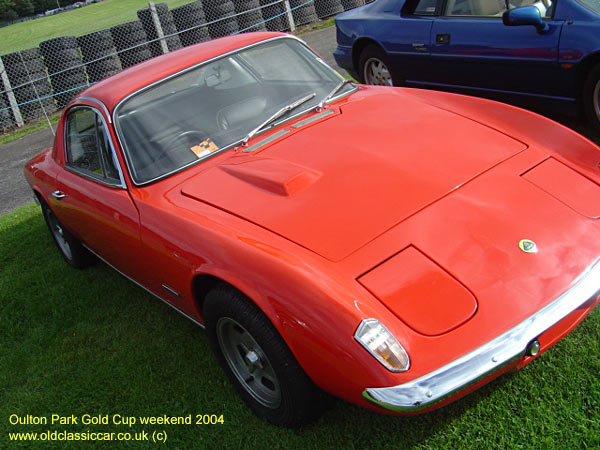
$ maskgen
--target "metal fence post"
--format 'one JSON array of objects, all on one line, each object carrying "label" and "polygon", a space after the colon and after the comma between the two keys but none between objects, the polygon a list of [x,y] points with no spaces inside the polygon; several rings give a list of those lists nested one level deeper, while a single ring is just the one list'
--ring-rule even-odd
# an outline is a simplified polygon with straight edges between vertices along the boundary
[{"label": "metal fence post", "polygon": [[289,0],[284,0],[284,4],[288,22],[289,22],[290,30],[293,32],[296,28],[290,5]]},{"label": "metal fence post", "polygon": [[169,53],[169,50],[166,41],[164,37],[164,33],[159,19],[155,4],[153,1],[149,1],[148,4],[151,15],[157,34],[161,47],[163,54]]},{"label": "metal fence post", "polygon": [[24,127],[24,122],[20,111],[11,85],[3,63],[0,57],[0,75],[5,88],[8,100],[16,123],[18,127]]}]

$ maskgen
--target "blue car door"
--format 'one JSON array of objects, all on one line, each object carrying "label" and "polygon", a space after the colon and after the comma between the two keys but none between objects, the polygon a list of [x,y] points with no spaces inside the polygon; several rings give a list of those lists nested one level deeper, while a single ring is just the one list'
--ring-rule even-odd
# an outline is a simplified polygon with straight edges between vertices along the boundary
[{"label": "blue car door", "polygon": [[371,20],[365,22],[365,35],[374,37],[381,45],[389,56],[391,65],[399,69],[403,80],[420,79],[431,71],[431,63],[429,45],[433,20],[435,15],[440,8],[443,0],[418,0],[411,13],[404,15],[401,11],[402,2],[389,1],[374,5],[380,8]]},{"label": "blue car door", "polygon": [[[549,27],[547,32],[538,32],[533,25],[505,26],[502,21],[502,15],[506,8],[505,0],[447,0],[442,14],[434,19],[431,34],[430,47],[434,70],[424,82],[431,87],[438,85],[443,88],[465,88],[467,92],[501,98],[508,94],[533,97],[564,97],[567,87],[561,87],[561,73],[558,62],[558,49],[562,22],[551,20],[552,5],[545,6],[541,1],[536,3]],[[512,8],[531,4],[531,0],[509,0],[508,7]]]}]

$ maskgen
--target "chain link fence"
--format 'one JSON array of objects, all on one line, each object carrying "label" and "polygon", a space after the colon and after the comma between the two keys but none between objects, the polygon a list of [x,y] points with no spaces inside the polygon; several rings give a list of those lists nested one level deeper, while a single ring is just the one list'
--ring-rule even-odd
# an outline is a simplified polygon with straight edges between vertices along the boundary
[{"label": "chain link fence", "polygon": [[65,107],[76,94],[87,87],[130,66],[154,57],[180,48],[223,36],[252,31],[294,31],[296,27],[306,25],[370,2],[363,0],[198,0],[170,10],[166,3],[152,3],[137,12],[138,19],[78,37],[68,36],[51,39],[40,43],[39,47],[0,56],[0,131],[5,132],[31,121],[48,118],[57,111]]}]

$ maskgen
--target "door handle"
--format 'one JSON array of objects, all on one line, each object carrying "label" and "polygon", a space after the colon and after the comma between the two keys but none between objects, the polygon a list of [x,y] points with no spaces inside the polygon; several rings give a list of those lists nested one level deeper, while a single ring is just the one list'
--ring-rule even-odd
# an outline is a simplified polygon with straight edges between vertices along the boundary
[{"label": "door handle", "polygon": [[66,194],[59,190],[52,192],[52,196],[57,199],[60,200],[67,196]]},{"label": "door handle", "polygon": [[436,44],[449,44],[450,42],[450,34],[437,34],[436,37]]}]

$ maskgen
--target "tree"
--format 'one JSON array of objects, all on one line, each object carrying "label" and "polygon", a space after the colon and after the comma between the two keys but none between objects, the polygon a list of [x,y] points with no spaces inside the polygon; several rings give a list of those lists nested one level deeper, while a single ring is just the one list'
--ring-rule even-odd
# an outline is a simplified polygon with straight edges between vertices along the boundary
[{"label": "tree", "polygon": [[14,9],[20,17],[25,17],[30,16],[34,14],[34,7],[31,1],[32,0],[13,0],[15,5]]},{"label": "tree", "polygon": [[14,9],[15,5],[13,0],[0,0],[0,20],[7,21],[16,19],[18,16]]},{"label": "tree", "polygon": [[47,10],[52,9],[57,7],[57,4],[55,0],[32,0],[32,3],[34,7],[34,11],[36,14],[45,12]]}]

